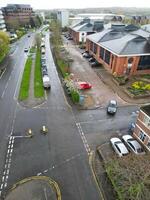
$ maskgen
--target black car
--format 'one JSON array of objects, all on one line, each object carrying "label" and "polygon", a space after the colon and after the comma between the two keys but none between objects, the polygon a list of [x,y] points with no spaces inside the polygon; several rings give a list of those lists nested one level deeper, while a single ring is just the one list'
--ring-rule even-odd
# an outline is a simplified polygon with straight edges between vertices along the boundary
[{"label": "black car", "polygon": [[85,52],[85,53],[82,54],[84,58],[91,58],[93,56],[91,55],[90,54]]},{"label": "black car", "polygon": [[24,51],[26,54],[28,52],[28,48],[25,48]]},{"label": "black car", "polygon": [[94,57],[90,57],[92,58],[88,58],[90,59],[88,60],[90,63],[95,62],[95,58]]},{"label": "black car", "polygon": [[94,62],[90,62],[91,67],[95,67],[100,66],[100,63],[99,62],[95,60]]},{"label": "black car", "polygon": [[117,111],[117,104],[116,100],[110,100],[108,105],[107,108],[107,113],[110,114],[114,115]]}]

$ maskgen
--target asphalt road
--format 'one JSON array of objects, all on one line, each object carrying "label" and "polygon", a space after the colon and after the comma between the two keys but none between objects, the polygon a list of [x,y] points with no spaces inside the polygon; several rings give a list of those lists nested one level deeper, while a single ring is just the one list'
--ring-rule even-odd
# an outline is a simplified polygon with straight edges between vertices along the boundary
[{"label": "asphalt road", "polygon": [[[32,37],[29,38],[25,37],[21,39],[17,45],[17,48],[11,57],[11,63],[9,63],[9,67],[0,80],[0,139],[0,157],[1,161],[0,165],[1,181],[1,191],[7,191],[13,184],[22,179],[30,176],[41,175],[49,176],[55,180],[59,184],[62,195],[62,199],[67,200],[97,200],[101,199],[90,169],[88,156],[90,149],[94,149],[97,144],[106,141],[105,132],[108,132],[126,129],[128,122],[135,117],[134,112],[137,108],[133,106],[127,107],[120,107],[118,110],[117,115],[113,118],[107,116],[105,109],[85,111],[80,111],[72,110],[65,98],[49,46],[49,35],[47,34],[45,39],[46,43],[46,54],[48,70],[51,82],[51,91],[46,94],[47,101],[42,105],[32,109],[24,108],[17,104],[17,100],[18,90],[26,57],[26,56],[22,49],[31,45]],[[49,131],[47,135],[41,135],[40,130],[42,125],[46,125]],[[33,130],[34,136],[33,138],[26,138],[26,131],[30,128]]]}]

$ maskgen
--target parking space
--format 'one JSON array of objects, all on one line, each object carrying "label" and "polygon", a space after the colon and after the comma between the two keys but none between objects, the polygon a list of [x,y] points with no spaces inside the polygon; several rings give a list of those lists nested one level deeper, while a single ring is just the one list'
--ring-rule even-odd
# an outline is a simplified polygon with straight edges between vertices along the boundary
[{"label": "parking space", "polygon": [[[90,96],[90,103],[89,105],[87,100],[88,107],[98,107],[96,106],[104,107],[107,105],[109,100],[111,99],[115,99],[118,103],[118,105],[126,105],[127,103],[123,100],[109,87],[101,80],[90,65],[87,59],[82,57],[81,50],[75,45],[74,45],[73,41],[69,41],[64,38],[64,45],[67,50],[74,61],[73,62],[71,66],[71,71],[74,75],[74,80],[85,81],[86,81],[92,84],[92,88],[81,93],[87,96],[85,97]],[[91,99],[92,97],[92,101]]]}]

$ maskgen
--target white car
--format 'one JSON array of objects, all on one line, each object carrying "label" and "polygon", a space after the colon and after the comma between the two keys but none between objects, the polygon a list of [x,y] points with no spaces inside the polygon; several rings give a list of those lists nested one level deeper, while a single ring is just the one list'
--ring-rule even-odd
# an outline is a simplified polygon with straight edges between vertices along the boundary
[{"label": "white car", "polygon": [[129,152],[125,145],[124,144],[119,138],[115,137],[110,139],[110,144],[111,142],[112,147],[119,157],[125,156],[125,155],[129,154]]},{"label": "white car", "polygon": [[136,141],[138,140],[136,140],[130,135],[126,135],[122,136],[122,139],[127,146],[128,146],[131,151],[138,155],[145,154],[145,152],[141,145]]}]

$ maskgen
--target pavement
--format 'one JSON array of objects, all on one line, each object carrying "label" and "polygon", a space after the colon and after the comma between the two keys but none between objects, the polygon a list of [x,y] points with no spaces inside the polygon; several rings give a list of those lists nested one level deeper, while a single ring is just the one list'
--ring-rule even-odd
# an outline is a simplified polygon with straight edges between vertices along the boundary
[{"label": "pavement", "polygon": [[56,182],[55,182],[49,178],[44,176],[42,177],[33,177],[27,178],[15,184],[8,193],[5,198],[5,200],[29,200],[38,199],[43,200],[47,199],[56,200],[61,200],[61,196],[59,188]]},{"label": "pavement", "polygon": [[127,94],[123,92],[123,87],[121,86],[117,86],[114,82],[112,78],[114,78],[112,76],[108,71],[101,67],[93,68],[89,65],[88,60],[82,57],[81,50],[75,45],[73,41],[68,41],[65,37],[64,40],[64,46],[69,53],[71,57],[72,57],[74,61],[71,65],[70,70],[74,75],[73,79],[75,80],[73,81],[86,81],[91,83],[93,87],[89,90],[81,91],[80,93],[85,96],[84,102],[82,106],[84,108],[86,108],[91,109],[89,108],[105,107],[108,103],[108,99],[115,99],[118,103],[119,106],[137,104],[144,104],[149,102],[149,98],[134,99],[130,98]]}]

